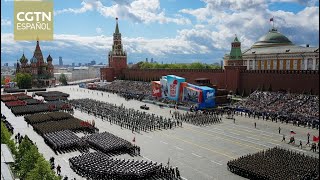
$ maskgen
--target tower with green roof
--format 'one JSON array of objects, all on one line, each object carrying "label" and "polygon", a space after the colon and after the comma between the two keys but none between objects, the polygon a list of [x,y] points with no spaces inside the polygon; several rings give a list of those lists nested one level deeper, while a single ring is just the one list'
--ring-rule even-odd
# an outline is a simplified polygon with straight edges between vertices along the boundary
[{"label": "tower with green roof", "polygon": [[229,55],[226,55],[227,58],[225,58],[225,67],[239,67],[244,66],[242,55],[241,48],[241,43],[238,38],[236,35],[232,43],[231,44],[231,50]]},{"label": "tower with green roof", "polygon": [[228,60],[242,60],[241,44],[242,43],[238,40],[237,35],[234,40],[231,44],[231,45],[230,59]]}]

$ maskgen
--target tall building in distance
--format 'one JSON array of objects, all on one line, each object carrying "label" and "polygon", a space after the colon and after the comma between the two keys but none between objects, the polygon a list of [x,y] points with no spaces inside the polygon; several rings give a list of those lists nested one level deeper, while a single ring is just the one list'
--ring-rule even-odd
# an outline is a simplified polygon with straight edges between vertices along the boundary
[{"label": "tall building in distance", "polygon": [[90,63],[90,65],[96,65],[96,61],[94,60],[93,59]]},{"label": "tall building in distance", "polygon": [[63,66],[63,61],[61,56],[59,56],[59,66]]},{"label": "tall building in distance", "polygon": [[73,67],[75,67],[75,63],[73,61],[72,66]]},{"label": "tall building in distance", "polygon": [[109,51],[108,56],[108,63],[109,67],[100,69],[100,75],[102,80],[104,80],[113,81],[114,79],[121,78],[122,72],[123,70],[127,69],[127,55],[123,48],[121,37],[121,34],[119,30],[118,22],[118,18],[116,18],[116,24],[115,31],[113,34],[113,43],[111,51]]}]

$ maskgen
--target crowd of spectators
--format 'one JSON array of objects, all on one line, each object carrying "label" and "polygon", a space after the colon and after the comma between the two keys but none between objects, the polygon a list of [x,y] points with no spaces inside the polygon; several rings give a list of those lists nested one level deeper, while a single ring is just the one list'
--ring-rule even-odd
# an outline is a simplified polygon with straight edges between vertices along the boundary
[{"label": "crowd of spectators", "polygon": [[288,122],[288,121],[298,125],[312,125],[312,127],[319,127],[319,96],[314,95],[300,94],[296,94],[281,92],[273,92],[255,91],[248,97],[244,100],[237,102],[231,106],[235,110],[247,112],[250,115],[259,117],[260,116],[267,119],[284,121]]},{"label": "crowd of spectators", "polygon": [[136,99],[141,100],[148,97],[151,97],[152,90],[150,82],[134,81],[120,80],[116,80],[112,82],[112,83],[105,86],[99,87],[96,89],[99,90],[114,93],[118,94],[118,95],[123,97],[129,100],[130,99]]}]

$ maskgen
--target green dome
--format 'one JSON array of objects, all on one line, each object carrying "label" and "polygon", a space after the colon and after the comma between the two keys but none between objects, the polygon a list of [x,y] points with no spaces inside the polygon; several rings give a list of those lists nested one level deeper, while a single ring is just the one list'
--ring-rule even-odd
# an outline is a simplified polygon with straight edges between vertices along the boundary
[{"label": "green dome", "polygon": [[20,57],[20,62],[23,63],[27,63],[28,61],[29,60],[25,57],[24,52],[21,58]]},{"label": "green dome", "polygon": [[282,46],[293,45],[293,44],[287,37],[280,33],[275,29],[271,29],[268,33],[261,37],[252,47],[254,48],[263,47],[267,47]]}]

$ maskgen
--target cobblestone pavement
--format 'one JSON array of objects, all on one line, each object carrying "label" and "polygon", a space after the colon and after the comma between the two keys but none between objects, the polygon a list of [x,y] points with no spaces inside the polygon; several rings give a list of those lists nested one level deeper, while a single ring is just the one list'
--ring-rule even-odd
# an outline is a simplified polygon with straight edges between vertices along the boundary
[{"label": "cobblestone pavement", "polygon": [[[313,156],[319,157],[319,153],[312,153],[309,146],[305,146],[307,139],[307,132],[311,134],[311,142],[313,135],[319,136],[319,131],[311,129],[267,121],[260,120],[249,118],[242,116],[236,116],[236,121],[224,118],[222,123],[204,127],[200,127],[184,123],[182,128],[177,128],[170,130],[160,130],[148,133],[134,134],[128,129],[121,129],[119,125],[114,125],[88,114],[75,110],[74,116],[83,120],[95,120],[96,125],[102,132],[107,131],[132,142],[132,140],[135,136],[135,144],[141,147],[141,157],[136,157],[133,159],[140,159],[156,161],[160,163],[167,164],[169,159],[169,165],[178,166],[183,179],[193,180],[222,179],[234,180],[245,179],[228,171],[226,163],[230,160],[251,153],[255,153],[262,150],[278,146],[303,153]],[[62,175],[66,175],[70,178],[82,179],[69,168],[68,158],[81,154],[77,151],[64,154],[55,155],[51,149],[45,144],[43,138],[33,131],[32,126],[28,127],[22,116],[16,118],[7,107],[1,102],[1,112],[6,115],[9,122],[12,123],[16,133],[27,134],[38,146],[40,151],[48,161],[52,155],[56,160],[56,164],[60,164],[62,168]],[[146,104],[142,102],[134,100],[127,101],[115,94],[104,92],[91,90],[80,88],[77,86],[60,86],[62,87],[49,88],[48,91],[56,90],[71,94],[69,99],[90,98],[128,107],[140,110],[140,106]],[[174,111],[174,109],[166,108],[161,108],[157,105],[147,104],[150,108],[147,112],[170,117],[170,111]],[[304,145],[302,149],[296,146],[287,144],[290,134],[290,130],[296,131],[295,137],[297,144],[301,138]],[[282,142],[282,134],[286,135],[286,143]],[[119,158],[133,158],[128,155],[124,155]],[[281,128],[281,134],[278,133],[279,125]],[[254,121],[258,126],[254,129]]]}]

